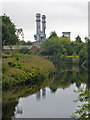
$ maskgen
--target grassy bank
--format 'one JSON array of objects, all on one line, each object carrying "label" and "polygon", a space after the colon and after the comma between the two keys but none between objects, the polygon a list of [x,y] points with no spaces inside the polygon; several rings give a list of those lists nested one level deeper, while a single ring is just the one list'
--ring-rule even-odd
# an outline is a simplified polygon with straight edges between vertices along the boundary
[{"label": "grassy bank", "polygon": [[3,55],[3,57],[2,62],[3,60],[2,67],[2,74],[3,72],[2,77],[3,77],[2,82],[3,88],[11,87],[19,85],[23,85],[28,84],[32,85],[39,81],[44,81],[42,80],[47,79],[51,77],[52,77],[55,72],[55,68],[53,64],[51,64],[53,63],[47,60],[43,57],[32,55],[16,54],[12,54],[10,55]]}]

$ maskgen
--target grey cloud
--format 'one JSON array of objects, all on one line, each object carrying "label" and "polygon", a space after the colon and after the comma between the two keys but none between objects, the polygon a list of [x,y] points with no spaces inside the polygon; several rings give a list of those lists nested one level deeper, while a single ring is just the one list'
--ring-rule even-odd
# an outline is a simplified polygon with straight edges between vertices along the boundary
[{"label": "grey cloud", "polygon": [[[56,30],[59,34],[59,30],[60,32],[62,31],[66,28],[67,29],[72,28],[70,29],[74,31],[70,31],[75,34],[76,28],[78,28],[77,31],[77,33],[80,33],[81,30],[81,36],[83,32],[84,33],[86,34],[84,35],[88,34],[84,31],[87,31],[87,24],[88,16],[87,9],[88,11],[87,4],[88,3],[80,2],[61,2],[51,3],[47,2],[43,3],[33,3],[27,2],[23,3],[14,2],[16,3],[3,3],[3,7],[2,12],[5,13],[11,17],[11,18],[17,26],[18,27],[22,27],[24,29],[25,35],[29,37],[29,32],[30,34],[30,39],[34,40],[33,39],[33,37],[35,30],[35,14],[38,12],[42,13],[40,14],[45,14],[47,18],[46,17],[47,23],[47,28],[46,30],[48,35],[51,31]],[[83,29],[80,28],[82,27]],[[28,32],[28,36],[27,34]]]}]

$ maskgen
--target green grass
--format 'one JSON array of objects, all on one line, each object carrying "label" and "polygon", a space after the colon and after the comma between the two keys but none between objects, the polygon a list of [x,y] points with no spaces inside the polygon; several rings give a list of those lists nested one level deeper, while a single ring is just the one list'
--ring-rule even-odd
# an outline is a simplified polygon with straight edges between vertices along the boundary
[{"label": "green grass", "polygon": [[66,56],[69,57],[80,57],[78,56]]},{"label": "green grass", "polygon": [[55,71],[55,67],[54,66],[51,62],[47,60],[43,57],[32,55],[17,54],[13,54],[11,57],[3,58],[2,61],[2,79],[3,77],[2,82],[3,88],[6,88],[15,86],[20,85],[24,85],[29,83],[30,85],[34,84],[39,81],[44,81],[42,80],[47,79],[54,75]]}]

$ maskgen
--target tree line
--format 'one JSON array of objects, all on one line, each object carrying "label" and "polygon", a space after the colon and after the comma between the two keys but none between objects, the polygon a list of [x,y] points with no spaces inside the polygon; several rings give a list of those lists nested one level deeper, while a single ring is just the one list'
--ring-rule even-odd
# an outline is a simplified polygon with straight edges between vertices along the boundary
[{"label": "tree line", "polygon": [[50,36],[46,39],[47,40],[42,42],[42,47],[44,48],[42,52],[43,55],[50,56],[54,56],[56,62],[57,58],[58,60],[62,58],[64,58],[67,56],[71,57],[70,56],[78,57],[80,58],[79,63],[82,64],[83,62],[87,62],[88,58],[88,43],[89,41],[87,37],[85,37],[85,43],[82,41],[80,36],[78,35],[75,39],[75,41],[71,41],[70,38],[62,36],[63,37],[58,37],[56,32],[54,32],[56,31],[52,32],[51,31]]}]

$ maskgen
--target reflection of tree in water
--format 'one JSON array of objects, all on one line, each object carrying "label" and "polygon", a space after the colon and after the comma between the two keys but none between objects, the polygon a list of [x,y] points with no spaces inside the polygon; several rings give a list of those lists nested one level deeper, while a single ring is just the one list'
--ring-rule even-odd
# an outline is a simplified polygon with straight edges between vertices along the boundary
[{"label": "reflection of tree in water", "polygon": [[73,70],[72,68],[74,67],[70,68],[72,69],[68,68],[70,69],[66,68],[67,69],[63,68],[65,69],[60,68],[57,70],[57,74],[55,79],[53,83],[49,86],[51,90],[51,91],[55,93],[56,92],[58,88],[63,88],[64,89],[68,87],[72,84],[75,83],[78,88],[81,86],[81,83],[86,83],[88,75],[87,70],[86,72],[83,68],[77,69],[79,70],[75,69],[75,65]]},{"label": "reflection of tree in water", "polygon": [[[15,114],[18,114],[16,113],[22,114],[22,110],[19,106],[19,110],[16,106],[17,106],[18,102],[17,102],[20,97],[25,97],[31,95],[35,93],[40,89],[42,89],[42,98],[45,98],[46,94],[46,90],[44,89],[42,88],[44,88],[50,84],[51,84],[51,82],[55,79],[53,78],[54,79],[50,79],[46,80],[48,79],[41,81],[38,82],[38,83],[31,85],[33,86],[28,85],[15,87],[14,89],[12,88],[11,88],[7,90],[4,90],[3,88],[3,96],[2,94],[3,98],[3,102],[2,105],[3,109],[2,114],[3,112],[3,118],[10,118],[10,119],[15,116]],[[40,98],[39,92],[38,94],[38,98]],[[15,113],[14,115],[14,111]],[[15,109],[16,108],[16,111]]]},{"label": "reflection of tree in water", "polygon": [[[14,88],[12,91],[12,89],[8,91],[5,92],[3,98],[5,99],[5,103],[2,104],[2,112],[3,118],[10,118],[10,119],[15,116],[15,114],[20,113],[18,114],[22,114],[22,109],[20,108],[15,107],[17,106],[19,97],[22,96],[24,97],[34,93],[41,89],[42,89],[42,90],[37,93],[36,98],[39,100],[42,98],[40,97],[45,98],[46,96],[46,91],[45,87],[49,85],[50,88],[52,92],[56,92],[58,88],[62,88],[64,89],[68,87],[72,84],[75,83],[78,88],[81,84],[82,83],[86,83],[87,78],[88,76],[87,71],[86,71],[83,69],[78,70],[74,68],[72,71],[72,68],[69,68],[69,69],[64,67],[62,70],[61,68],[57,70],[57,75],[54,81],[52,81],[53,83],[50,82],[50,80],[46,81],[42,83],[38,83],[35,87],[35,85],[30,88],[30,86],[23,86],[15,90]],[[38,84],[42,85],[41,86],[41,87],[40,89],[40,85],[38,88]],[[14,114],[15,109],[16,108],[17,108],[15,113]],[[16,98],[13,98],[14,97]]]},{"label": "reflection of tree in water", "polygon": [[[13,120],[11,119],[16,117],[14,116],[17,114],[22,114],[22,108],[18,107],[15,107],[18,105],[18,101],[13,101],[9,103],[6,103],[2,104],[2,118],[3,120],[7,119],[8,120]],[[16,111],[15,113],[13,112]],[[15,108],[16,108],[16,109],[15,110]]]},{"label": "reflection of tree in water", "polygon": [[7,119],[11,120],[12,116],[14,117],[15,106],[18,104],[18,101],[12,101],[14,102],[6,103],[2,104],[2,116],[3,120],[6,118]]}]

